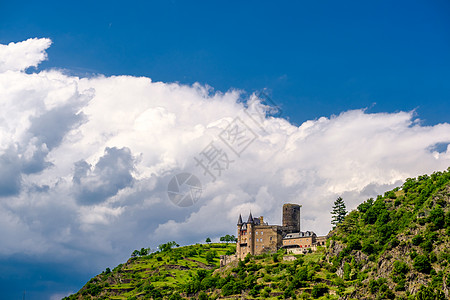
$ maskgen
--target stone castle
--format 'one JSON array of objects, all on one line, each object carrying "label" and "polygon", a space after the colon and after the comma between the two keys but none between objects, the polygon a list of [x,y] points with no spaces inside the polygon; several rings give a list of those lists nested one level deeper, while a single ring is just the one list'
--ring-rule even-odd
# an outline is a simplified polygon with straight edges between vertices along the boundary
[{"label": "stone castle", "polygon": [[310,250],[314,251],[319,246],[325,246],[326,236],[317,236],[313,231],[301,231],[300,222],[300,213],[301,205],[295,204],[284,204],[282,212],[282,225],[270,225],[264,222],[263,216],[254,218],[250,212],[247,222],[243,222],[241,214],[239,215],[237,227],[237,238],[236,259],[243,259],[247,254],[256,255],[266,253],[275,252],[281,248],[286,248],[288,253],[299,254],[308,252]]}]

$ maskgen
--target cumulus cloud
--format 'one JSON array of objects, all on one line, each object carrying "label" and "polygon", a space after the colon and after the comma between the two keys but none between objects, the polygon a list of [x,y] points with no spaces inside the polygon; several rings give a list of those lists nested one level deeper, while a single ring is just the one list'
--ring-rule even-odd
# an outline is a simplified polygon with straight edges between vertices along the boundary
[{"label": "cumulus cloud", "polygon": [[[265,220],[273,224],[281,223],[281,207],[284,202],[302,203],[302,228],[326,235],[330,227],[330,211],[334,200],[342,194],[349,208],[402,182],[406,178],[450,167],[450,149],[442,146],[450,144],[450,125],[446,123],[423,127],[413,112],[369,113],[363,109],[342,112],[338,115],[309,120],[297,127],[283,118],[260,115],[271,108],[264,107],[255,95],[242,104],[239,91],[215,92],[212,88],[196,84],[189,86],[174,83],[152,82],[150,78],[126,76],[79,78],[54,70],[28,74],[22,71],[46,58],[45,50],[52,42],[47,39],[31,39],[24,42],[0,46],[0,197],[0,235],[2,239],[0,254],[3,258],[21,252],[57,260],[70,260],[80,268],[96,270],[122,262],[136,248],[174,240],[180,243],[192,243],[234,232],[238,214],[265,215]],[[187,171],[198,177],[203,189],[201,199],[193,206],[181,208],[170,202],[167,195],[167,185],[173,175]]]},{"label": "cumulus cloud", "polygon": [[23,71],[30,67],[36,67],[41,62],[47,59],[47,55],[45,51],[51,44],[51,40],[46,38],[31,38],[25,41],[16,43],[11,42],[7,45],[0,45],[0,73],[8,70],[15,71]]},{"label": "cumulus cloud", "polygon": [[73,180],[75,184],[76,194],[76,198],[80,204],[94,204],[103,202],[108,198],[117,194],[118,191],[132,184],[133,180],[132,172],[134,169],[134,160],[129,149],[125,148],[118,149],[114,147],[112,148],[107,147],[105,150],[105,155],[100,158],[93,169],[87,162],[83,160],[75,163],[75,170]]}]

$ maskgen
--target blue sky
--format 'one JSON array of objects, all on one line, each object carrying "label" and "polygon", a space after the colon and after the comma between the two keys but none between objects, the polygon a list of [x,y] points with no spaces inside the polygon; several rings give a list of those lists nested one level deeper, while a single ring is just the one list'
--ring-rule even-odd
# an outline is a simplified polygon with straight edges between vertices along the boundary
[{"label": "blue sky", "polygon": [[208,84],[217,90],[226,91],[231,88],[238,88],[250,92],[267,89],[289,118],[298,124],[308,119],[337,114],[346,109],[367,108],[374,112],[417,109],[420,118],[429,124],[446,121],[450,100],[450,17],[450,4],[446,1],[339,1],[326,1],[319,3],[305,1],[279,2],[255,1],[227,3],[204,2],[160,1],[124,2],[110,1],[80,1],[75,4],[55,1],[25,3],[20,1],[2,1],[0,16],[0,41],[4,43],[23,40],[29,37],[50,37],[54,43],[48,52],[52,59],[40,66],[66,68],[80,75],[95,73],[110,75],[126,74],[151,77],[155,81]]},{"label": "blue sky", "polygon": [[[28,299],[58,299],[77,290],[94,275],[125,261],[134,249],[174,240],[182,244],[201,242],[208,236],[217,241],[221,235],[234,233],[234,223],[239,213],[261,215],[272,224],[279,224],[282,202],[296,202],[303,205],[302,226],[321,235],[329,231],[329,209],[337,196],[342,196],[351,210],[362,201],[399,185],[406,178],[449,168],[450,161],[450,3],[446,1],[342,1],[242,2],[116,1],[42,2],[0,1],[0,268],[0,299],[21,299],[24,289]],[[260,107],[251,93],[265,91],[282,110],[281,118],[265,117],[263,123],[253,128],[257,138],[215,183],[204,176],[193,161],[210,142],[220,143],[219,133],[238,115],[246,122],[242,101],[253,107]],[[167,198],[167,184],[172,176],[185,170],[199,177],[203,188],[201,201],[188,208],[175,207]],[[213,224],[203,225],[212,214],[217,221]]]}]

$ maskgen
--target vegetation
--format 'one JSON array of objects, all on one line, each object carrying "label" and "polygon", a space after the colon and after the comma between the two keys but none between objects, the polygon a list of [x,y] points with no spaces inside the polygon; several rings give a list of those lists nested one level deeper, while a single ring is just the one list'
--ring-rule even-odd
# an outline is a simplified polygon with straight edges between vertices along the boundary
[{"label": "vegetation", "polygon": [[[375,200],[371,198],[359,205],[355,211],[350,212],[338,226],[331,232],[332,238],[328,241],[329,247],[327,257],[337,271],[342,270],[344,280],[354,278],[355,291],[350,295],[355,298],[371,296],[375,299],[437,299],[450,287],[450,175],[450,167],[447,171],[407,179],[403,186],[387,192]],[[435,295],[430,298],[426,295]]]},{"label": "vegetation", "polygon": [[334,227],[341,223],[343,223],[342,222],[347,214],[347,212],[345,204],[342,198],[340,197],[338,197],[334,203],[333,209],[331,213],[332,215],[332,220],[331,222]]},{"label": "vegetation", "polygon": [[237,242],[237,238],[233,235],[228,235],[228,234],[222,237],[220,237],[220,241],[223,242],[223,241],[228,243],[229,242]]},{"label": "vegetation", "polygon": [[[235,261],[219,269],[219,255],[235,253],[235,244],[217,243],[179,247],[174,241],[159,246],[158,252],[141,255],[141,250],[126,263],[111,270],[108,269],[90,280],[81,290],[65,299],[216,299],[220,298],[271,299],[447,299],[450,286],[450,175],[450,170],[407,180],[402,186],[374,199],[368,199],[343,218],[329,235],[326,248],[318,247],[317,251],[304,255],[287,255],[282,249],[276,253],[247,257],[241,261]],[[334,202],[336,207],[342,204]]]}]

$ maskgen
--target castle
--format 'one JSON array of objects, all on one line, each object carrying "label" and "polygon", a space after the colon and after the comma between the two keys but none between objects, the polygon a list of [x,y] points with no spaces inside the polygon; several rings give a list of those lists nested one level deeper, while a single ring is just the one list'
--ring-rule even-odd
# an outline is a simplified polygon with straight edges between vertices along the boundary
[{"label": "castle", "polygon": [[300,213],[301,205],[295,204],[284,204],[282,212],[282,225],[270,225],[264,222],[263,216],[255,219],[250,212],[247,222],[243,222],[241,214],[239,216],[237,226],[237,238],[236,259],[243,259],[247,254],[256,255],[266,253],[275,252],[281,248],[285,248],[290,253],[296,254],[305,253],[310,250],[315,250],[317,246],[325,246],[326,236],[317,236],[314,232],[310,231],[302,232],[300,226]]}]

